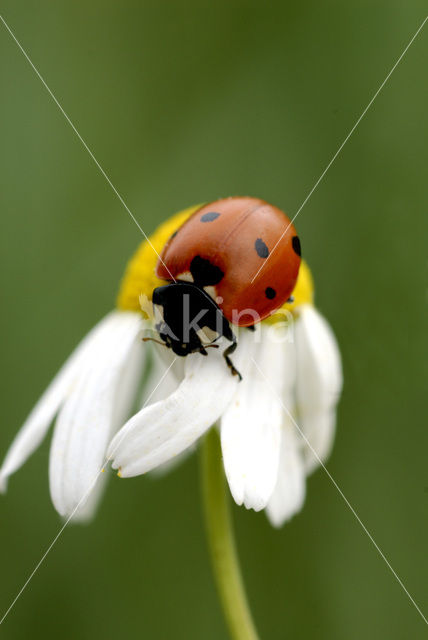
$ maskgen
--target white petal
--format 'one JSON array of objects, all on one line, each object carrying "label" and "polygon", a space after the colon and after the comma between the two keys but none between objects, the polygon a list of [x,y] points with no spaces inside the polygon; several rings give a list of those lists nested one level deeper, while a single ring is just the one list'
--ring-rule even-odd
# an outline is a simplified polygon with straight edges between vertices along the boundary
[{"label": "white petal", "polygon": [[299,439],[296,433],[295,427],[291,420],[286,418],[284,424],[282,431],[281,446],[281,452],[278,477],[276,486],[267,506],[266,511],[271,524],[276,527],[280,527],[301,509],[303,505],[305,497],[305,471],[300,446]]},{"label": "white petal", "polygon": [[89,491],[87,496],[80,502],[78,509],[72,513],[72,518],[69,520],[74,524],[85,524],[91,521],[94,517],[101,501],[101,499],[105,491],[109,475],[108,473],[100,473],[92,489]]},{"label": "white petal", "polygon": [[[185,357],[185,377],[175,392],[165,399],[144,408],[130,420],[116,435],[110,444],[108,454],[114,468],[120,468],[120,476],[127,477],[142,474],[164,463],[182,452],[198,438],[216,421],[232,398],[238,383],[236,376],[232,376],[221,354],[224,344],[217,352],[212,350],[208,356],[193,354]],[[239,369],[240,361],[238,351],[233,360]]]},{"label": "white petal", "polygon": [[195,451],[197,447],[196,441],[180,453],[174,457],[169,459],[162,464],[154,468],[150,471],[151,477],[161,478],[168,474],[176,469],[190,457]]},{"label": "white petal", "polygon": [[127,339],[131,340],[127,356],[122,356],[124,364],[117,385],[113,410],[113,430],[112,435],[138,408],[138,393],[140,384],[147,365],[148,356],[147,345],[143,343],[137,326],[132,326],[136,336],[133,342],[131,336],[127,335]]},{"label": "white petal", "polygon": [[334,437],[335,415],[335,408],[340,396],[342,385],[342,371],[340,353],[335,337],[328,323],[318,311],[310,305],[304,305],[299,310],[300,314],[295,326],[295,333],[297,357],[297,381],[296,390],[298,409],[298,423],[309,442],[311,447],[305,446],[306,468],[308,473],[318,466],[319,460],[324,461],[330,452]]},{"label": "white petal", "polygon": [[[129,417],[130,409],[134,402],[136,388],[136,384],[141,377],[143,367],[143,363],[147,357],[146,348],[143,355],[139,343],[137,348],[133,349],[126,363],[126,367],[119,384],[116,394],[116,398],[114,410],[113,429],[117,428]],[[109,474],[105,473],[99,473],[95,485],[90,491],[87,497],[81,501],[77,510],[73,513],[72,522],[85,524],[94,518],[96,512],[106,487]]]},{"label": "white petal", "polygon": [[[141,408],[165,399],[173,393],[178,387],[184,376],[184,358],[175,359],[175,355],[171,350],[161,347],[156,344],[152,344],[152,364],[148,378],[144,386],[141,402],[140,404]],[[152,476],[161,477],[173,470],[178,466],[194,452],[196,446],[191,445],[180,454],[162,464],[151,471]],[[180,363],[182,370],[182,376],[179,369],[176,365]],[[162,384],[158,383],[162,378]]]},{"label": "white petal", "polygon": [[310,446],[304,441],[303,444],[303,450],[305,470],[307,475],[311,474],[315,470],[323,463],[327,460],[333,447],[336,428],[336,413],[334,409],[320,409],[317,413],[306,415],[303,422],[304,426],[305,434]]},{"label": "white petal", "polygon": [[0,472],[0,491],[6,491],[8,477],[23,465],[28,458],[40,444],[45,436],[52,421],[59,408],[69,393],[81,366],[91,349],[98,336],[111,321],[113,313],[109,314],[94,327],[81,342],[68,359],[52,381],[31,412],[12,443],[7,454]]},{"label": "white petal", "polygon": [[239,386],[233,401],[223,415],[221,422],[221,440],[225,471],[233,497],[238,505],[242,504],[257,511],[265,507],[274,489],[277,479],[280,448],[280,430],[283,417],[282,396],[287,366],[284,345],[280,345],[270,338],[270,327],[261,327],[261,333],[253,334],[248,333],[246,350],[250,365],[243,380]]},{"label": "white petal", "polygon": [[55,428],[50,452],[50,487],[52,500],[59,513],[65,516],[70,515],[79,504],[85,502],[95,483],[105,460],[105,454],[108,442],[130,408],[133,392],[135,393],[144,352],[143,345],[139,335],[143,322],[138,312],[116,312],[110,316],[110,321],[99,334],[71,393],[59,414]]},{"label": "white petal", "polygon": [[[147,347],[150,347],[151,360],[149,373],[144,384],[139,404],[140,409],[165,399],[175,391],[179,385],[180,381],[176,374],[180,375],[175,364],[184,359],[182,358],[175,359],[175,355],[171,350],[153,343],[147,343]],[[152,470],[151,474],[156,477],[162,477],[174,469],[193,452],[194,447],[190,447],[177,456]],[[184,361],[182,364],[184,375]],[[162,378],[162,384],[158,383]]]},{"label": "white petal", "polygon": [[[140,407],[147,406],[164,399],[173,393],[178,387],[180,380],[174,372],[178,369],[175,367],[176,361],[184,359],[176,357],[172,350],[154,344],[146,343],[148,348],[150,345],[151,361],[151,367],[146,381],[144,386],[140,403]],[[158,383],[162,378],[162,384]]]}]

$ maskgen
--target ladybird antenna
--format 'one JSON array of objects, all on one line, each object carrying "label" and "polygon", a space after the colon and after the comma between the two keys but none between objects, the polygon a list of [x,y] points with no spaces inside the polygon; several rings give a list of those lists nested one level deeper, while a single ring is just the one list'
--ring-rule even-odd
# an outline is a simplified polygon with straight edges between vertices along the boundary
[{"label": "ladybird antenna", "polygon": [[157,339],[150,337],[143,337],[142,340],[144,342],[152,341],[162,346],[166,346],[165,343]]}]

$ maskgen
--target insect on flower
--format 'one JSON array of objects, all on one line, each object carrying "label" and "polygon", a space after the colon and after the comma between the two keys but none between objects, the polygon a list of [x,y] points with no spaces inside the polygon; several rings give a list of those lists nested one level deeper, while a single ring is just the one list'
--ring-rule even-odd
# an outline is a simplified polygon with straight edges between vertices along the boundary
[{"label": "insect on flower", "polygon": [[[340,355],[330,326],[313,306],[312,276],[302,257],[296,230],[282,211],[261,200],[252,198],[228,198],[180,212],[158,228],[148,241],[143,242],[128,265],[118,296],[117,309],[106,316],[83,340],[41,397],[13,442],[0,471],[0,488],[5,491],[8,477],[22,465],[43,439],[56,415],[49,467],[50,492],[55,507],[62,516],[84,519],[92,514],[108,474],[100,474],[108,458],[121,477],[135,476],[166,465],[179,458],[214,424],[220,429],[225,472],[235,502],[257,510],[266,509],[271,522],[277,527],[299,510],[304,502],[306,476],[327,458],[333,443],[336,406],[342,386]],[[143,373],[146,381],[138,411],[129,419]]]},{"label": "insect on flower", "polygon": [[[183,356],[197,351],[207,356],[205,346],[211,345],[222,336],[231,343],[223,354],[232,373],[240,376],[229,357],[236,349],[237,341],[230,325],[252,327],[278,309],[289,297],[296,283],[300,262],[300,242],[293,225],[284,213],[274,206],[256,198],[228,198],[203,206],[184,223],[179,230],[174,232],[165,245],[156,268],[157,277],[174,281],[153,291],[153,303],[160,310],[161,320],[156,326],[162,340],[178,355]],[[266,266],[261,277],[254,278],[260,268]],[[269,262],[264,263],[270,256],[269,247],[276,249]]]}]

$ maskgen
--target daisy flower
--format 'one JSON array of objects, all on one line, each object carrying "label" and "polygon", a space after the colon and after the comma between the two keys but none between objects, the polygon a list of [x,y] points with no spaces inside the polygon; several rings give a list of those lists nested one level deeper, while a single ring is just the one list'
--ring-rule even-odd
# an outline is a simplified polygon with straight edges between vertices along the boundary
[{"label": "daisy flower", "polygon": [[[334,437],[336,408],[342,385],[341,362],[336,340],[327,322],[314,306],[312,277],[307,264],[302,261],[292,297],[275,315],[257,325],[257,331],[240,330],[233,363],[242,375],[242,381],[227,368],[219,349],[210,349],[207,356],[196,353],[177,358],[169,349],[141,340],[154,325],[140,303],[151,300],[153,289],[166,283],[155,276],[157,256],[173,234],[201,205],[181,212],[159,227],[149,239],[143,242],[129,263],[119,291],[116,309],[107,315],[82,341],[55,377],[30,414],[10,447],[0,471],[0,488],[4,493],[10,475],[20,468],[42,441],[55,419],[49,465],[49,483],[53,504],[61,516],[85,519],[93,514],[104,486],[107,474],[102,472],[108,459],[123,479],[171,465],[192,449],[196,441],[212,426],[220,431],[224,470],[235,502],[257,511],[264,509],[273,526],[279,526],[301,509],[304,501],[306,476],[329,456]],[[137,402],[138,411],[129,418]]]}]

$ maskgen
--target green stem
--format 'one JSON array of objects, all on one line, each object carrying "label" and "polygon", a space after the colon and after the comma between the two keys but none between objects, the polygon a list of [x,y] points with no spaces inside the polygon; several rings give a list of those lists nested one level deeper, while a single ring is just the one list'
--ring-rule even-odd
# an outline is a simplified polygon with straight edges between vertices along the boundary
[{"label": "green stem", "polygon": [[201,456],[203,501],[207,533],[213,568],[219,595],[230,634],[233,640],[259,640],[251,615],[240,570],[233,531],[228,492],[224,476],[219,437],[216,429],[212,428],[204,439]]}]

